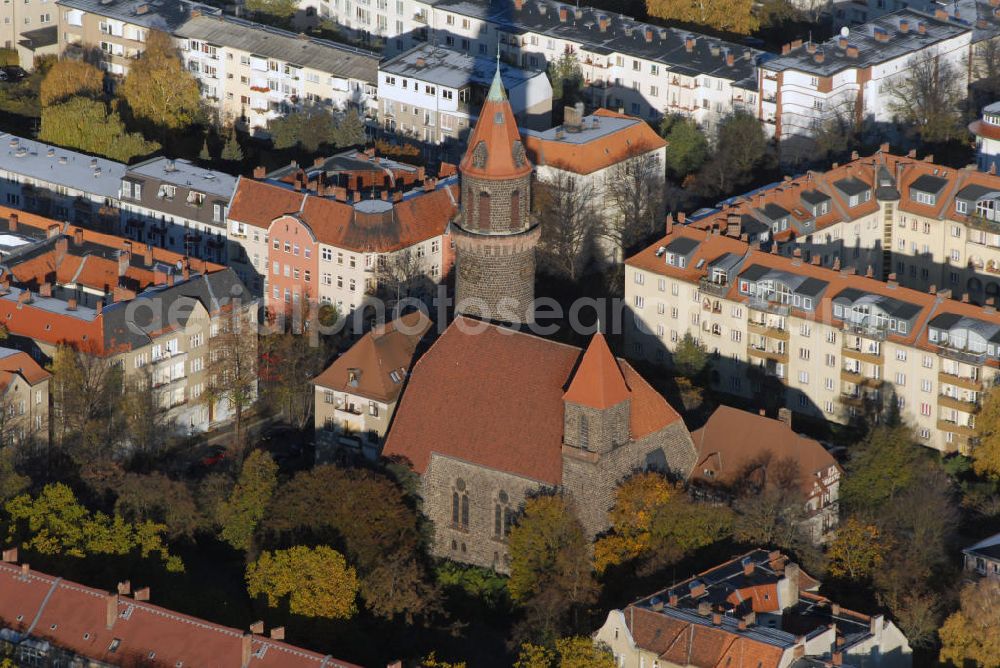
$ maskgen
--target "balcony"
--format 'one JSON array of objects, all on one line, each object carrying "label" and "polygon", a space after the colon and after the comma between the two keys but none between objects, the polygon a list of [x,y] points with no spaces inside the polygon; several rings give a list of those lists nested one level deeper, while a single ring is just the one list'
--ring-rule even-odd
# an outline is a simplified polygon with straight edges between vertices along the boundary
[{"label": "balcony", "polygon": [[846,334],[853,335],[872,340],[879,341],[884,341],[888,331],[884,328],[857,324],[845,323],[842,331]]},{"label": "balcony", "polygon": [[865,403],[865,397],[859,394],[853,393],[841,393],[839,397],[840,403],[857,408],[862,408]]},{"label": "balcony", "polygon": [[977,391],[983,391],[983,383],[978,379],[959,375],[946,372],[942,370],[938,375],[939,383],[948,384],[959,388]]},{"label": "balcony", "polygon": [[953,409],[962,412],[972,414],[978,410],[978,401],[965,399],[959,397],[943,394],[939,394],[938,401],[939,406]]},{"label": "balcony", "polygon": [[755,333],[770,338],[779,340],[788,341],[790,337],[790,332],[786,329],[767,325],[767,323],[748,320],[748,332]]},{"label": "balcony", "polygon": [[761,311],[774,314],[787,316],[789,313],[789,306],[778,302],[756,299],[751,299],[748,303],[748,308],[754,310]]},{"label": "balcony", "polygon": [[937,429],[946,432],[954,433],[967,438],[973,437],[975,433],[975,428],[967,424],[959,424],[950,420],[938,419],[937,424]]},{"label": "balcony", "polygon": [[863,387],[875,389],[880,389],[886,382],[882,379],[866,376],[864,374],[847,369],[842,369],[840,374],[841,380],[852,384],[859,387]]},{"label": "balcony", "polygon": [[883,364],[883,354],[880,348],[878,352],[864,351],[866,350],[844,346],[842,349],[842,355],[845,357],[867,363],[880,366]]},{"label": "balcony", "polygon": [[747,352],[748,356],[759,359],[768,360],[784,364],[788,364],[788,356],[787,352],[783,352],[772,350],[763,349],[750,344],[747,346]]},{"label": "balcony", "polygon": [[731,286],[726,282],[716,282],[707,277],[703,277],[699,279],[699,290],[704,293],[719,297],[723,297],[727,295]]},{"label": "balcony", "polygon": [[413,15],[413,22],[425,25],[427,24],[427,16],[424,12],[420,12]]},{"label": "balcony", "polygon": [[341,413],[345,415],[356,416],[360,416],[364,413],[361,409],[353,405],[341,407],[336,407],[335,410],[336,413]]},{"label": "balcony", "polygon": [[975,353],[963,350],[959,350],[945,346],[941,346],[937,349],[940,356],[974,366],[982,366],[986,359],[986,353]]}]

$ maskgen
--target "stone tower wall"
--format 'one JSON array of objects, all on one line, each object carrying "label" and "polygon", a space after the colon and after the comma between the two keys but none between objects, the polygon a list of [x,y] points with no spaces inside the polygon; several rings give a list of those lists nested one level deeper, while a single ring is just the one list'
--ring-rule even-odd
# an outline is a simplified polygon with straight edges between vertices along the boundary
[{"label": "stone tower wall", "polygon": [[[564,403],[564,441],[566,445],[601,453],[609,452],[618,445],[624,444],[629,440],[630,424],[630,409],[631,401],[630,399],[603,410],[568,402]],[[581,437],[581,417],[585,417],[588,425],[587,444],[585,449]]]},{"label": "stone tower wall", "polygon": [[[519,178],[504,180],[483,179],[462,174],[462,214],[461,225],[466,231],[484,233],[520,233],[531,227],[530,210],[530,197],[531,173]],[[480,230],[480,194],[486,192],[490,197],[490,230]],[[512,196],[515,191],[519,193],[519,224],[514,225],[511,204]]]},{"label": "stone tower wall", "polygon": [[459,228],[453,230],[456,249],[456,314],[470,315],[499,322],[521,323],[533,321],[534,286],[536,261],[535,250],[541,232],[537,226],[524,233],[511,235],[487,235],[471,234]]}]

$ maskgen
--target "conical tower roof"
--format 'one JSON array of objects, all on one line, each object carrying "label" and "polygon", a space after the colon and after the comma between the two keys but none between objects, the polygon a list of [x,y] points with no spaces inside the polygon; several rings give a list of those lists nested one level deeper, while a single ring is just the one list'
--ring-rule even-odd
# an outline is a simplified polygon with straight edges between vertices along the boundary
[{"label": "conical tower roof", "polygon": [[621,370],[602,333],[598,332],[593,337],[578,366],[568,389],[563,396],[564,401],[598,409],[605,409],[618,404],[630,398],[631,392],[626,383]]},{"label": "conical tower roof", "polygon": [[495,75],[475,127],[470,136],[466,153],[460,165],[461,174],[487,179],[508,179],[520,177],[531,172],[532,167],[526,156],[512,109],[506,95],[498,62]]}]

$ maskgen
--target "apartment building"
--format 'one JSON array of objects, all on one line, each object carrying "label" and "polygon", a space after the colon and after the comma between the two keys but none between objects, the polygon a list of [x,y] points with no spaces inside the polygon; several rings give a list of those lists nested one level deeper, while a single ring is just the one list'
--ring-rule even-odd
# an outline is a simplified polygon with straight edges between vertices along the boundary
[{"label": "apartment building", "polygon": [[630,355],[664,365],[685,334],[690,334],[715,356],[710,379],[718,390],[788,408],[801,415],[843,423],[878,415],[893,401],[904,421],[913,427],[920,442],[939,451],[968,453],[975,445],[975,418],[983,393],[997,374],[1000,337],[1000,317],[993,306],[978,306],[951,298],[949,290],[914,290],[902,287],[891,277],[885,282],[857,274],[851,267],[839,270],[756,248],[729,231],[671,227],[664,239],[626,260],[625,297],[634,317],[625,319]]},{"label": "apartment building", "polygon": [[[385,61],[379,67],[378,99],[380,124],[391,132],[414,137],[429,144],[456,143],[465,139],[477,119],[496,70],[495,60],[425,43]],[[551,126],[552,87],[545,73],[537,70],[527,71],[508,65],[501,65],[501,74],[514,115],[520,127],[543,129]]]},{"label": "apartment building", "polygon": [[994,534],[962,550],[965,571],[981,577],[1000,579],[1000,534]]},{"label": "apartment building", "polygon": [[[343,316],[362,306],[367,295],[379,294],[390,300],[406,297],[429,299],[448,274],[454,261],[448,225],[458,210],[457,178],[425,179],[421,185],[412,188],[390,181],[378,187],[358,187],[357,181],[341,186],[335,173],[300,169],[291,183],[278,180],[260,181],[241,177],[228,214],[228,240],[243,251],[231,259],[231,266],[256,290],[260,290],[271,313],[282,312],[308,302],[334,305]],[[393,294],[379,293],[384,288]]]},{"label": "apartment building", "polygon": [[147,36],[151,30],[171,34],[192,16],[222,13],[219,9],[187,0],[58,0],[57,4],[60,54],[81,57],[89,52],[98,53],[100,67],[112,75],[122,78],[128,71],[130,62],[144,52]]},{"label": "apartment building", "polygon": [[352,110],[359,113],[374,113],[379,54],[336,43],[314,38],[231,17],[202,15],[190,19],[176,29],[174,35],[188,68],[200,82],[203,98],[218,111],[226,122],[237,122],[256,133],[266,132],[268,121],[308,105],[323,106],[333,110]]},{"label": "apartment building", "polygon": [[726,665],[735,668],[785,668],[791,666],[854,666],[876,668],[910,668],[913,656],[906,637],[896,625],[879,614],[871,616],[848,609],[816,593],[820,584],[782,553],[756,549],[640,599],[622,609],[612,610],[593,639],[610,647],[620,668],[660,667],[665,668],[709,668]]},{"label": "apartment building", "polygon": [[30,139],[4,133],[0,137],[0,204],[87,227],[113,225],[117,214],[120,183],[127,169],[124,164],[60,148]]},{"label": "apartment building", "polygon": [[0,347],[0,446],[15,446],[26,443],[47,444],[49,440],[49,385],[51,374],[40,366],[30,355],[12,348]]},{"label": "apartment building", "polygon": [[975,136],[977,160],[977,166],[980,170],[989,172],[993,174],[997,173],[1000,166],[1000,102],[995,102],[984,107],[980,118],[969,125],[970,132]]},{"label": "apartment building", "polygon": [[[572,188],[573,198],[592,203],[592,215],[599,221],[617,221],[626,215],[621,197],[616,197],[613,184],[627,178],[626,173],[647,181],[652,192],[662,192],[666,185],[666,141],[643,119],[600,108],[587,117],[581,102],[574,107],[565,107],[563,124],[542,131],[521,129],[526,154],[535,166],[535,176],[538,181],[559,188]],[[602,264],[622,261],[619,250],[595,233],[586,243],[588,255]]]},{"label": "apartment building", "polygon": [[893,131],[893,104],[899,102],[893,95],[916,62],[926,58],[935,59],[940,66],[949,65],[963,95],[970,80],[969,61],[973,29],[953,21],[943,11],[934,16],[904,9],[851,28],[823,43],[795,41],[785,46],[781,56],[762,62],[759,67],[760,87],[759,117],[781,143],[782,158],[791,161],[809,156],[814,147],[811,136],[825,124],[837,119],[879,125],[886,131]]},{"label": "apartment building", "polygon": [[228,257],[225,220],[229,203],[235,191],[237,178],[223,172],[201,168],[186,160],[159,157],[127,168],[120,181],[120,230],[123,236],[182,254],[225,265]]},{"label": "apartment building", "polygon": [[837,269],[853,267],[857,273],[885,280],[892,275],[901,285],[918,290],[948,289],[954,298],[982,304],[1000,297],[1000,229],[996,212],[1000,177],[970,169],[954,169],[933,163],[931,156],[919,161],[913,152],[906,156],[891,155],[886,144],[874,155],[855,159],[824,172],[810,172],[748,197],[738,198],[729,206],[689,224],[701,230],[718,229],[736,237],[758,228],[765,228],[781,254]]},{"label": "apartment building", "polygon": [[84,353],[97,356],[122,367],[126,380],[147,373],[172,428],[184,433],[204,430],[229,419],[231,412],[226,401],[206,402],[201,398],[211,383],[209,355],[213,340],[236,317],[251,327],[256,323],[257,304],[231,269],[111,235],[103,234],[0,206],[0,239],[3,245],[0,279],[0,316],[12,340],[42,363],[51,359],[58,345],[70,345]]},{"label": "apartment building", "polygon": [[382,51],[386,56],[399,53],[427,41],[430,10],[436,0],[300,0],[297,5],[300,11],[294,22],[303,27],[325,23],[332,24],[348,38]]},{"label": "apartment building", "polygon": [[54,30],[57,25],[57,11],[54,0],[6,0],[0,6],[0,46],[9,49],[16,49],[20,57],[20,64],[25,69],[31,69],[36,48],[47,48],[39,54],[51,52],[54,42]]},{"label": "apartment building", "polygon": [[421,344],[434,323],[421,311],[416,311],[376,326],[363,336],[312,381],[315,389],[314,423],[316,440],[316,463],[329,463],[339,450],[374,460],[381,454],[381,446]]},{"label": "apartment building", "polygon": [[256,623],[245,631],[189,616],[150,602],[150,587],[133,588],[128,581],[121,582],[110,592],[30,569],[27,563],[18,564],[18,548],[3,550],[3,561],[0,565],[0,652],[20,666],[86,666],[96,668],[139,665],[156,666],[239,666],[243,668],[360,668],[335,658],[286,643],[284,627],[274,627],[265,634],[263,622]]}]

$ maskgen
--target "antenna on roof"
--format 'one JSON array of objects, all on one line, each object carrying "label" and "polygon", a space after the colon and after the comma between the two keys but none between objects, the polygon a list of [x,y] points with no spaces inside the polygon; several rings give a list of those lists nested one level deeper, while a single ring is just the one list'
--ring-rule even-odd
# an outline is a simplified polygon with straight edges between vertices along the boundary
[{"label": "antenna on roof", "polygon": [[845,38],[849,37],[850,33],[849,27],[845,26],[841,28],[840,33],[841,37]]}]

